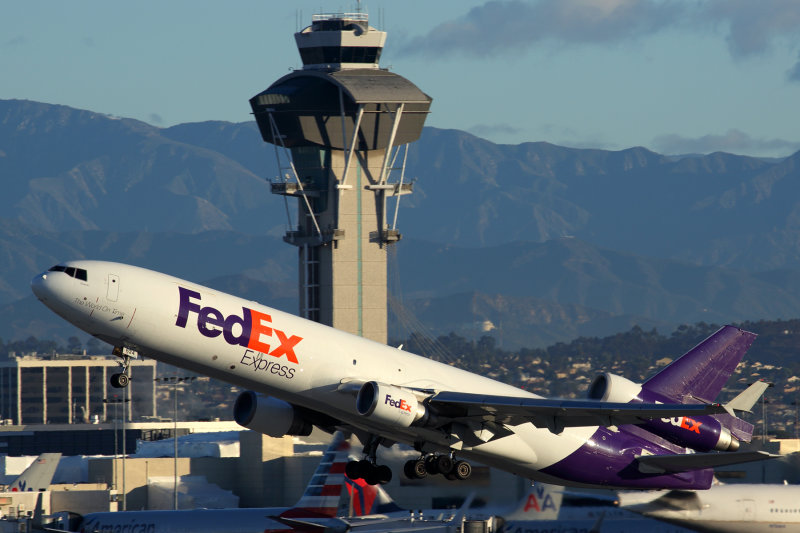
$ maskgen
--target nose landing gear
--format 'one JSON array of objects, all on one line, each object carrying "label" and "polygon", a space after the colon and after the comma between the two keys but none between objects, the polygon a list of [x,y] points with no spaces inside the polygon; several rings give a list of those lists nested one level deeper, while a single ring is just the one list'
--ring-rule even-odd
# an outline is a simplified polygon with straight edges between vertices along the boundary
[{"label": "nose landing gear", "polygon": [[122,368],[122,372],[112,374],[110,378],[110,384],[115,388],[125,388],[129,385],[130,379],[128,372],[130,365],[131,359],[138,357],[138,353],[132,349],[120,346],[116,346],[111,353],[121,359],[119,363]]}]

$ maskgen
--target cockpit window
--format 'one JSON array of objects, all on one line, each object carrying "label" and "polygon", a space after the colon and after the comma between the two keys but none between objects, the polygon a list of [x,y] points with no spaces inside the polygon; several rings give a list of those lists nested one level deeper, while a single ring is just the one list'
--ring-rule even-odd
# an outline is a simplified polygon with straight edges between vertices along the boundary
[{"label": "cockpit window", "polygon": [[72,267],[67,267],[63,265],[55,265],[48,270],[54,272],[64,272],[69,276],[77,279],[83,281],[88,281],[88,275],[86,270],[78,268]]}]

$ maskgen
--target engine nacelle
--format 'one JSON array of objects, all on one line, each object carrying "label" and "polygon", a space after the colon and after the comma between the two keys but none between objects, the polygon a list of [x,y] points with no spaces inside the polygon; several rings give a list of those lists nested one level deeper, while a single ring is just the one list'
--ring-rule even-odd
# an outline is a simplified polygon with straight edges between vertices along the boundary
[{"label": "engine nacelle", "polygon": [[606,372],[596,376],[592,382],[588,390],[588,399],[618,403],[626,403],[638,398],[641,392],[642,385],[633,382],[621,376]]},{"label": "engine nacelle", "polygon": [[[717,450],[722,451],[735,451],[739,446],[739,442],[721,422],[712,416],[705,416],[653,419],[637,425],[675,444],[699,451]],[[617,403],[641,402],[674,403],[667,398],[659,396],[654,397],[652,392],[642,394],[642,386],[623,377],[609,373],[602,373],[597,376],[590,385],[588,392],[589,399]]]},{"label": "engine nacelle", "polygon": [[725,451],[736,451],[739,447],[739,442],[721,422],[712,416],[706,415],[691,417],[686,416],[670,418],[654,419],[639,425],[649,431],[676,444],[699,451],[708,451],[712,450]]},{"label": "engine nacelle", "polygon": [[427,418],[427,411],[425,405],[420,402],[413,390],[372,381],[363,384],[356,398],[356,409],[359,414],[385,424],[393,426],[408,427]]},{"label": "engine nacelle", "polygon": [[234,407],[234,419],[239,425],[272,437],[280,438],[286,435],[303,436],[309,436],[313,428],[312,424],[301,417],[295,408],[289,403],[272,397],[260,395],[252,391],[245,391],[237,397]]}]

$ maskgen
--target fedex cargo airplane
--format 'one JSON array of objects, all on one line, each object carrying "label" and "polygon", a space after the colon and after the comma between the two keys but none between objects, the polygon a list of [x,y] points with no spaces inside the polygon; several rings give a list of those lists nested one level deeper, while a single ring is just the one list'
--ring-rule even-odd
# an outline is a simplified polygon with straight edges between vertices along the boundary
[{"label": "fedex cargo airplane", "polygon": [[364,460],[347,463],[347,475],[373,484],[389,482],[393,472],[377,462],[377,448],[399,442],[414,447],[421,455],[405,464],[405,475],[417,478],[436,473],[458,480],[471,475],[470,459],[535,480],[557,484],[627,488],[706,489],[712,483],[713,467],[766,458],[763,452],[736,452],[740,441],[749,441],[754,427],[733,414],[750,408],[763,391],[756,383],[725,406],[712,403],[756,336],[727,325],[642,384],[608,373],[599,374],[589,388],[589,400],[547,399],[504,383],[372,341],[256,303],[154,271],[118,263],[82,260],[59,264],[32,279],[32,291],[51,310],[83,330],[114,346],[123,370],[111,378],[114,386],[126,386],[131,358],[149,357],[249,389],[236,399],[233,417],[243,426],[271,436],[308,435],[313,425],[330,432],[340,429],[354,433],[364,445]]}]

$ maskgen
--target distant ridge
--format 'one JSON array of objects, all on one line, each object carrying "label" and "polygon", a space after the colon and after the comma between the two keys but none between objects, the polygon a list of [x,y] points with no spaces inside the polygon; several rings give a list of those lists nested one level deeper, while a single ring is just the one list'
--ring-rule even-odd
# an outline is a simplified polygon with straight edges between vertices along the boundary
[{"label": "distant ridge", "polygon": [[[498,145],[461,131],[426,128],[420,141],[411,147],[406,179],[415,181],[415,193],[401,199],[398,221],[402,234],[395,271],[403,298],[436,334],[454,330],[481,335],[477,320],[492,322],[504,338],[542,343],[590,332],[601,336],[635,324],[667,327],[682,322],[793,318],[800,310],[800,152],[778,161],[722,153],[682,157],[664,156],[640,147],[617,151],[566,148],[544,142]],[[5,188],[0,201],[0,338],[52,333],[53,321],[30,304],[29,280],[36,273],[65,258],[86,257],[130,262],[236,291],[256,300],[274,299],[292,311],[296,301],[296,254],[281,238],[288,227],[283,199],[270,194],[267,180],[277,175],[272,148],[261,141],[254,123],[203,122],[159,128],[140,121],[25,100],[0,100],[0,173]]]}]

